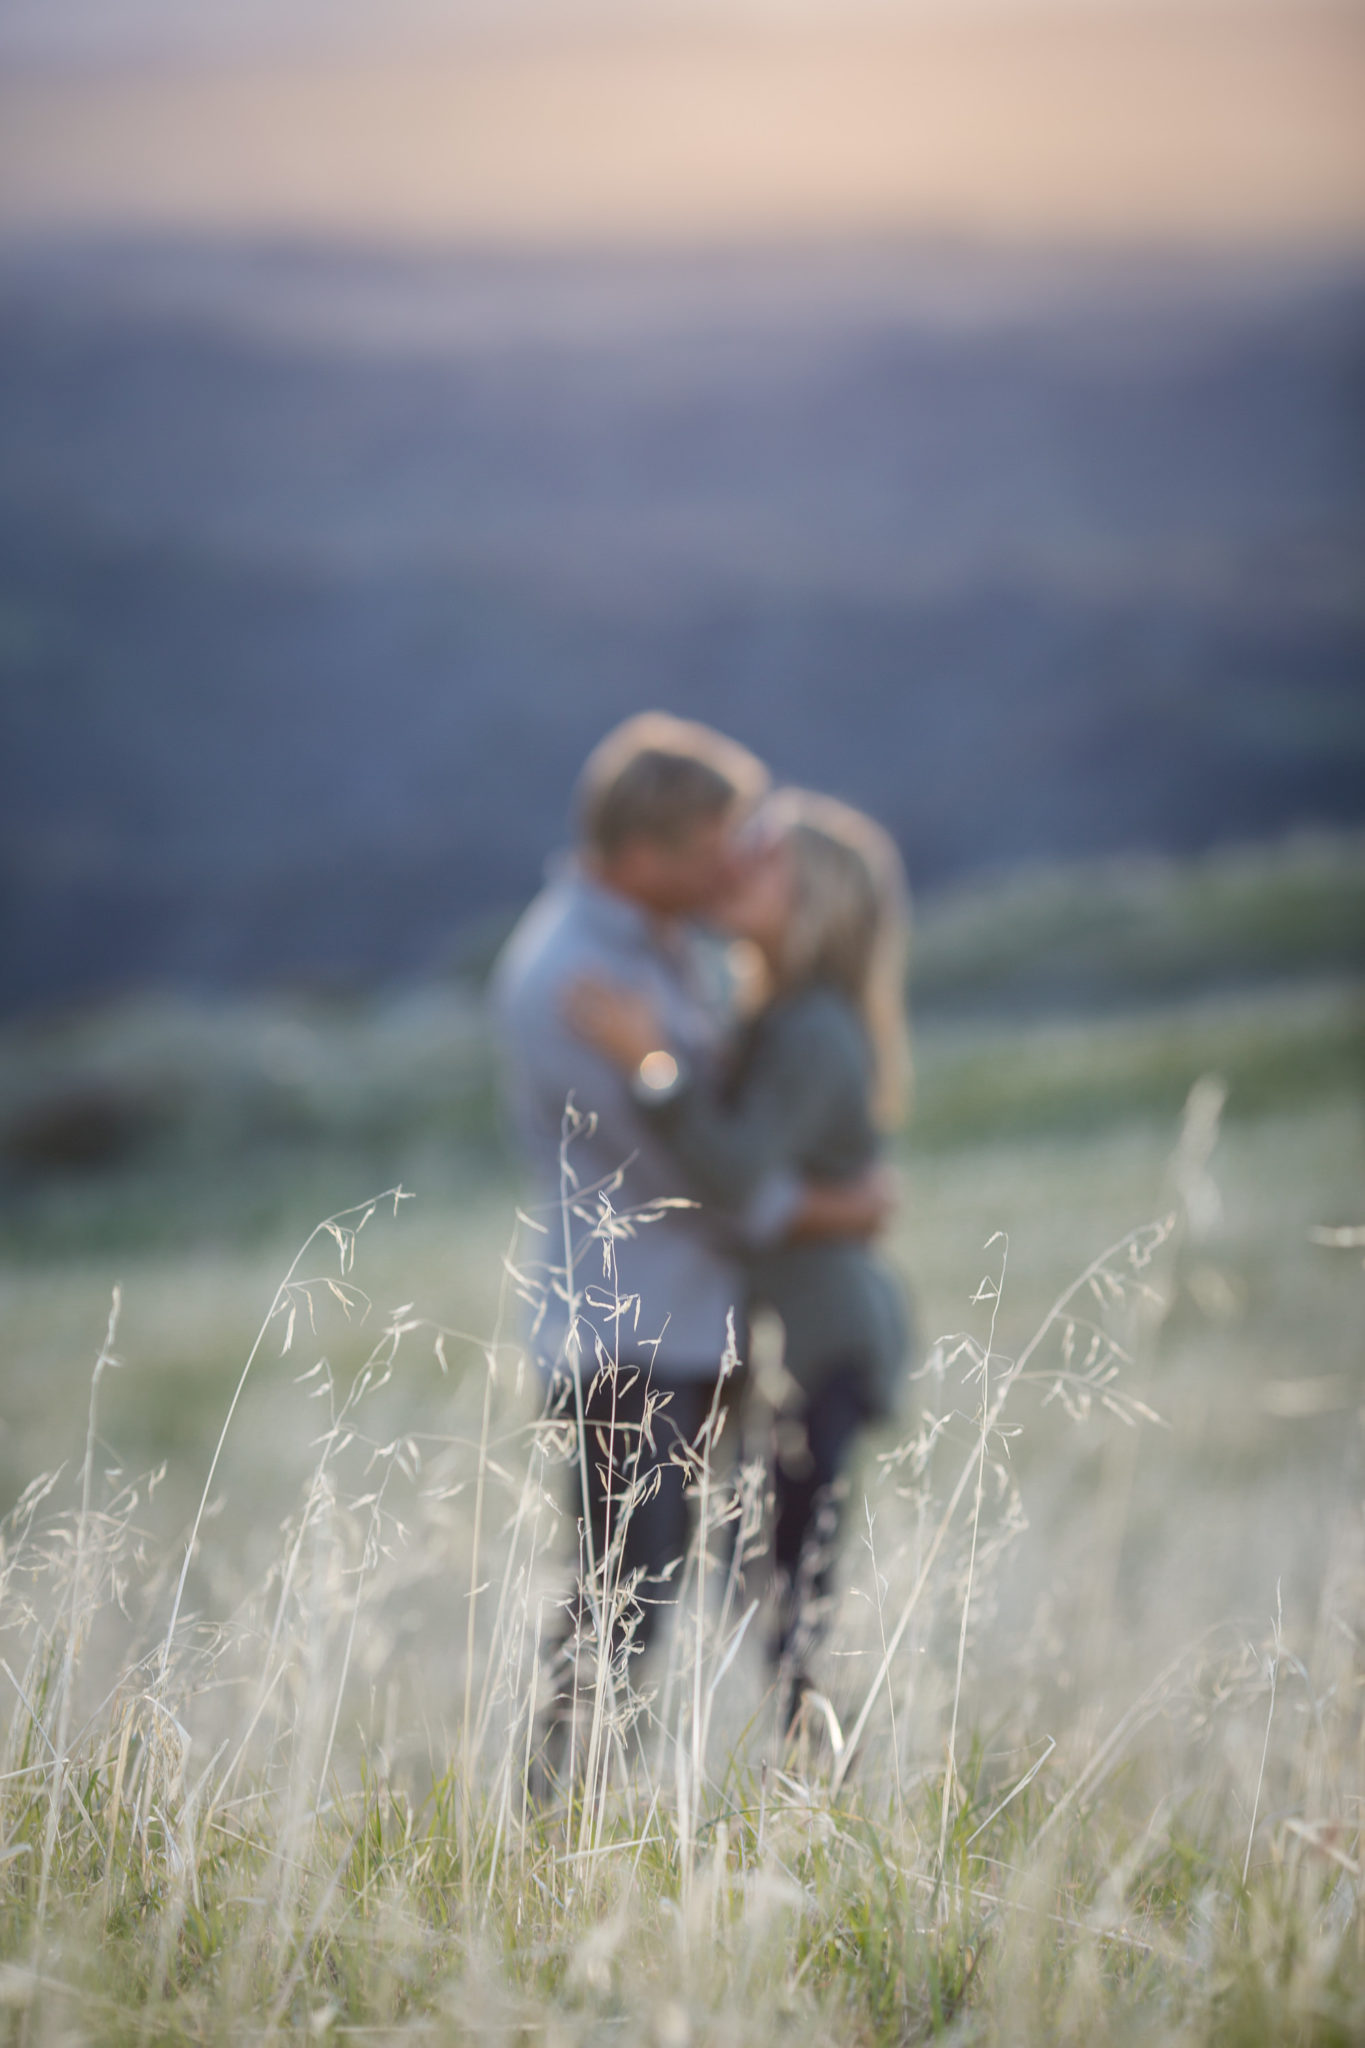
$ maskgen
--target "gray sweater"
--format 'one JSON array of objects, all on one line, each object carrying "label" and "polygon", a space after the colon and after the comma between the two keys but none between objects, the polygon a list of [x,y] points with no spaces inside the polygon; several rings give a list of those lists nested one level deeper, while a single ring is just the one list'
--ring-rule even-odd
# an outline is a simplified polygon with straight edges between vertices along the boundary
[{"label": "gray sweater", "polygon": [[[704,1199],[732,1215],[740,1215],[773,1172],[794,1172],[815,1181],[835,1181],[857,1175],[875,1160],[880,1145],[870,1111],[872,1060],[862,1023],[846,998],[830,988],[806,989],[767,1008],[750,1026],[739,1046],[728,1081],[718,1086],[702,1071],[673,1097],[642,1110]],[[755,1247],[745,1261],[752,1305],[765,1304],[780,1314],[786,1331],[785,1366],[809,1394],[834,1367],[855,1367],[866,1373],[870,1392],[889,1413],[904,1372],[908,1345],[907,1311],[900,1287],[882,1261],[862,1242],[839,1240]]]}]

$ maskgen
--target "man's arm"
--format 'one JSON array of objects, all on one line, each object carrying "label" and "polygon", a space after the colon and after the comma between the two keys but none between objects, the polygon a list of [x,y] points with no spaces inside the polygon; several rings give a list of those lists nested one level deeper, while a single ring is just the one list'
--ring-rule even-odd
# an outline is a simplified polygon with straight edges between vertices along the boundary
[{"label": "man's arm", "polygon": [[544,1184],[555,1186],[559,1177],[558,1158],[566,1100],[571,1097],[578,1112],[593,1119],[591,1131],[581,1133],[570,1160],[585,1182],[623,1165],[639,1149],[640,1129],[624,1078],[605,1059],[567,1030],[559,1014],[559,991],[563,978],[550,968],[510,988],[496,989],[495,1014],[505,1093],[524,1154]]},{"label": "man's arm", "polygon": [[[789,1162],[800,1155],[805,1133],[826,1121],[830,1098],[848,1078],[846,1047],[825,1013],[788,1018],[738,1099],[723,1103],[674,1057],[657,1095],[644,1073],[644,1059],[665,1042],[653,1005],[644,996],[582,976],[567,989],[563,1013],[622,1072],[633,1072],[632,1091],[643,1119],[661,1132],[702,1193],[730,1218],[740,1241],[751,1250],[779,1243],[874,1236],[884,1225],[896,1201],[895,1177],[882,1167],[839,1183],[805,1181]],[[852,1086],[862,1086],[861,1072],[853,1073]]]}]

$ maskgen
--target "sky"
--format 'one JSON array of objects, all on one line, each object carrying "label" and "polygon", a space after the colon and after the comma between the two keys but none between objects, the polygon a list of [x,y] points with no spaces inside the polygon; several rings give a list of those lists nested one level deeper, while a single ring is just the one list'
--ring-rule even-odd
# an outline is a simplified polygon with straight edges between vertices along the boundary
[{"label": "sky", "polygon": [[497,0],[497,32],[452,37],[450,28],[493,19],[483,0],[261,0],[187,9],[170,0],[0,0],[0,235],[116,230],[520,245],[701,242],[912,235],[1031,242],[1360,248],[1365,239],[1365,7],[1306,0],[920,0],[717,0],[641,0],[600,13],[592,0]]},{"label": "sky", "polygon": [[[544,25],[560,30],[612,19],[636,24],[679,17],[767,24],[862,17],[885,21],[948,14],[1027,14],[1049,11],[1057,0],[685,0],[558,0],[198,0],[190,7],[182,0],[0,0],[0,58],[59,61],[149,57],[173,52],[218,55],[363,42],[380,44],[460,34],[471,27]],[[1073,12],[1170,11],[1172,0],[1065,0]],[[1213,0],[1226,12],[1301,10],[1304,0]]]}]

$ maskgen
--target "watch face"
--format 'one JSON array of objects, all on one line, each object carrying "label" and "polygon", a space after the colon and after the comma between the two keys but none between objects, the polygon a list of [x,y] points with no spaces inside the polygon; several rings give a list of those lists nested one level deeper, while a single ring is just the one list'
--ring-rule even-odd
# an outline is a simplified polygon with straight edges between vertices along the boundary
[{"label": "watch face", "polygon": [[662,1093],[676,1085],[679,1075],[679,1065],[674,1055],[666,1050],[655,1050],[645,1055],[638,1069],[638,1078],[642,1087],[652,1092]]}]

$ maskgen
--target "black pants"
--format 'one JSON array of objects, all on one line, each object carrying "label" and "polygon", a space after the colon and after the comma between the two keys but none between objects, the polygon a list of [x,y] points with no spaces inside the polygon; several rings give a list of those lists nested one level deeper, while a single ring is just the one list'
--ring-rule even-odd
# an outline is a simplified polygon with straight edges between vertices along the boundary
[{"label": "black pants", "polygon": [[[664,1377],[645,1366],[621,1364],[614,1375],[597,1375],[584,1390],[589,1521],[598,1568],[619,1531],[622,1581],[640,1572],[632,1641],[643,1649],[656,1634],[660,1607],[674,1599],[689,1541],[688,1468],[673,1455],[682,1446],[697,1446],[716,1397],[719,1375],[714,1371],[697,1378]],[[742,1394],[743,1370],[731,1373],[720,1395],[718,1414],[736,1408]],[[622,1499],[633,1483],[649,1481],[625,1517]],[[575,1504],[582,1513],[582,1481],[575,1471]],[[652,1407],[649,1444],[643,1433],[647,1403]],[[726,1451],[731,1447],[733,1424],[726,1429]],[[615,1648],[623,1630],[618,1621]]]},{"label": "black pants", "polygon": [[831,1367],[794,1421],[802,1426],[780,1430],[776,1458],[774,1556],[779,1585],[777,1631],[772,1647],[774,1662],[785,1661],[799,1669],[817,1641],[825,1619],[846,1486],[845,1471],[856,1435],[880,1412],[867,1372],[860,1364]]}]

